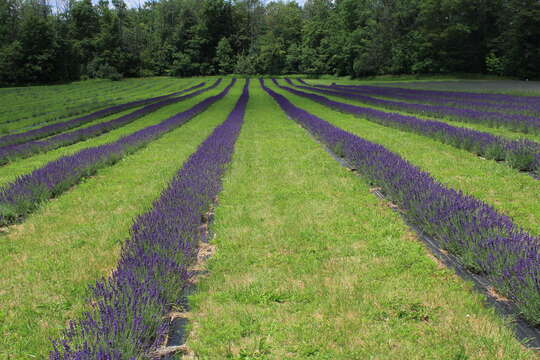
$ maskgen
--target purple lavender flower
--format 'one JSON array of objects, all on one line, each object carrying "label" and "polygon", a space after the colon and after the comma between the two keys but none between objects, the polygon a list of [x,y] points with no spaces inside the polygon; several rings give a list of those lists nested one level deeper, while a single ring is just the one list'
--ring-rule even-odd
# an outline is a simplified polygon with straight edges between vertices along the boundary
[{"label": "purple lavender flower", "polygon": [[[275,84],[281,88],[295,94],[309,99],[335,110],[353,114],[385,126],[397,128],[401,130],[415,132],[432,138],[455,147],[464,149],[490,159],[505,160],[510,166],[523,171],[538,171],[540,167],[540,144],[529,140],[512,140],[475,130],[453,126],[442,122],[431,120],[425,120],[410,116],[386,112],[375,109],[352,105],[331,100],[323,96],[305,92],[289,87],[280,85],[276,80],[272,79]],[[357,95],[342,94],[341,97],[356,99]]]},{"label": "purple lavender flower", "polygon": [[[450,117],[458,121],[482,124],[493,127],[504,127],[521,132],[526,132],[540,133],[540,118],[517,113],[511,114],[489,111],[483,111],[472,108],[458,108],[441,105],[430,105],[414,103],[393,101],[367,96],[366,94],[380,96],[393,92],[384,88],[370,86],[354,87],[334,86],[319,86],[315,87],[303,86],[298,87],[324,94],[342,97],[381,107],[419,114],[424,114],[433,116]],[[540,100],[521,100],[526,102],[518,105],[533,107],[540,112]],[[493,96],[497,98],[498,94],[481,94],[484,96]],[[426,92],[426,90],[413,90],[416,92]],[[500,95],[505,99],[511,95]],[[511,97],[512,100],[517,101],[516,97]],[[294,85],[288,78],[287,80],[290,84]],[[455,92],[443,92],[453,94]],[[467,92],[468,96],[474,96]],[[414,99],[412,96],[408,98]]]},{"label": "purple lavender flower", "polygon": [[[482,97],[470,97],[470,94],[462,94],[458,95],[451,91],[449,96],[447,92],[425,90],[419,90],[396,87],[382,86],[356,86],[334,85],[330,86],[320,85],[314,85],[318,88],[341,91],[380,97],[399,99],[410,101],[464,108],[481,109],[492,111],[499,111],[513,113],[520,113],[529,114],[536,117],[540,115],[540,98],[532,99],[524,104],[519,97],[516,101],[513,96],[506,102],[490,99],[491,94],[480,94]],[[292,85],[294,85],[289,79],[285,79]],[[309,86],[304,81],[303,85]]]},{"label": "purple lavender flower", "polygon": [[0,150],[4,150],[7,145],[18,144],[37,139],[43,138],[49,136],[77,127],[94,120],[116,113],[135,107],[155,102],[202,87],[206,83],[201,83],[197,85],[182,91],[162,96],[145,99],[122,104],[100,110],[84,116],[66,121],[57,123],[20,133],[0,137]]},{"label": "purple lavender flower", "polygon": [[331,149],[339,149],[340,155],[364,176],[381,187],[384,194],[399,206],[408,222],[438,242],[440,246],[459,256],[466,266],[475,271],[484,273],[500,292],[513,299],[525,318],[535,325],[540,324],[540,239],[525,232],[507,217],[498,213],[490,206],[472,197],[444,186],[436,181],[427,173],[422,171],[380,145],[372,143],[336,127],[321,119],[294,105],[283,96],[266,87],[261,79],[261,86],[279,105],[288,116],[298,122],[319,140]]},{"label": "purple lavender flower", "polygon": [[[217,81],[213,85],[180,97],[174,97],[166,96],[166,99],[148,105],[131,113],[112,120],[84,128],[75,130],[71,132],[67,132],[42,140],[31,141],[20,144],[16,144],[0,147],[0,165],[3,165],[15,159],[28,157],[37,153],[49,151],[60,147],[69,145],[97,136],[128,124],[143,116],[147,115],[163,107],[186,100],[205,92],[217,86]],[[200,85],[185,90],[177,94],[185,93],[201,86]]]},{"label": "purple lavender flower", "polygon": [[[177,114],[157,124],[141,129],[114,142],[82,150],[74,154],[62,157],[45,165],[29,174],[18,177],[15,181],[0,190],[0,224],[9,224],[23,218],[37,207],[41,202],[57,196],[82,179],[91,175],[101,168],[113,164],[128,154],[133,152],[169,131],[182,125],[206,109],[214,103],[225,96],[234,84],[234,79],[220,94],[209,97],[187,110]],[[219,80],[215,85],[219,84]]]},{"label": "purple lavender flower", "polygon": [[235,107],[226,120],[218,126],[190,157],[158,199],[149,212],[137,217],[131,231],[131,236],[123,245],[118,265],[111,277],[97,281],[91,289],[91,310],[65,330],[62,339],[54,342],[50,360],[81,360],[138,359],[150,353],[163,343],[167,329],[166,313],[182,299],[187,281],[191,275],[187,267],[193,263],[200,236],[197,229],[201,224],[201,216],[209,207],[221,190],[221,179],[232,156],[235,143],[241,128],[249,96],[248,91],[249,81],[246,82],[243,92]]}]

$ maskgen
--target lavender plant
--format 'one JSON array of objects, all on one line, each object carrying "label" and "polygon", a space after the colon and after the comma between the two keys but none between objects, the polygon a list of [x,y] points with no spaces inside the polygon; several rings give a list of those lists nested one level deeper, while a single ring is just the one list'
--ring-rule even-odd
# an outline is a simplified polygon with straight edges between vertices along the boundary
[{"label": "lavender plant", "polygon": [[[28,157],[34,154],[49,151],[60,147],[65,146],[94,137],[125,125],[134,121],[139,118],[168,105],[180,102],[191,98],[214,88],[219,84],[219,79],[213,85],[180,97],[173,97],[166,95],[164,100],[158,101],[144,107],[133,112],[109,121],[101,123],[88,127],[61,134],[42,140],[31,141],[20,144],[14,144],[0,147],[0,165],[4,165],[16,159]],[[199,84],[176,94],[181,94],[190,91],[203,85],[204,83]]]},{"label": "lavender plant", "polygon": [[[319,88],[333,90],[350,92],[372,96],[400,99],[416,102],[422,102],[455,107],[459,107],[516,113],[522,113],[538,117],[540,114],[540,100],[527,102],[511,101],[507,102],[497,101],[489,101],[490,94],[482,94],[489,99],[479,98],[471,98],[466,95],[457,96],[452,93],[453,96],[445,96],[438,91],[418,90],[389,86],[369,86],[365,85],[359,86],[334,85],[328,86],[318,84],[314,86]],[[289,84],[294,85],[288,78]]]},{"label": "lavender plant", "polygon": [[298,122],[312,134],[331,149],[338,148],[341,155],[364,176],[379,186],[387,197],[397,204],[408,222],[438,242],[441,247],[455,254],[473,271],[482,273],[489,279],[496,289],[513,300],[526,319],[535,325],[540,324],[540,239],[525,232],[506,216],[500,214],[490,206],[472,197],[445,187],[430,176],[380,145],[372,143],[336,127],[302,109],[295,106],[283,96],[266,87],[261,79],[261,86],[279,105],[288,116]]},{"label": "lavender plant", "polygon": [[[452,91],[429,90],[421,89],[395,88],[397,89],[401,89],[417,95],[437,95],[435,96],[460,100],[464,98],[467,98],[480,101],[487,101],[497,103],[509,103],[529,105],[533,108],[538,109],[540,106],[540,96],[524,96],[503,94],[483,93],[472,92]],[[350,85],[341,85],[333,84],[337,87],[348,88],[361,88],[364,86]]]},{"label": "lavender plant", "polygon": [[39,128],[20,133],[0,137],[0,151],[8,150],[5,146],[19,144],[33,140],[39,139],[66,131],[103,117],[135,107],[152,103],[177,95],[202,87],[205,83],[204,82],[197,85],[179,92],[161,96],[130,102],[106,108],[74,119],[49,125]]},{"label": "lavender plant", "polygon": [[340,88],[325,89],[320,87],[298,86],[300,88],[321,93],[323,94],[341,97],[358,101],[368,104],[382,107],[387,109],[391,109],[418,114],[442,117],[448,117],[458,121],[483,124],[492,127],[504,127],[519,132],[540,134],[540,118],[516,113],[512,114],[503,113],[464,108],[458,108],[441,105],[431,105],[415,103],[401,102],[376,98],[356,93],[347,92]]},{"label": "lavender plant", "polygon": [[331,100],[323,96],[305,92],[289,87],[280,85],[274,78],[274,83],[281,88],[297,95],[308,98],[332,109],[357,115],[379,124],[421,134],[458,148],[461,148],[490,159],[506,161],[510,166],[519,170],[540,172],[540,144],[529,140],[511,140],[487,133],[465,128],[457,127],[438,121],[420,119],[413,116],[408,116],[395,113],[390,113],[370,108],[356,106]]},{"label": "lavender plant", "polygon": [[113,164],[128,154],[133,152],[169,131],[182,125],[217,101],[225,96],[237,80],[233,79],[225,89],[217,95],[209,97],[187,110],[179,113],[157,124],[141,129],[114,142],[82,150],[74,154],[62,157],[45,165],[28,174],[18,177],[15,181],[0,189],[0,225],[7,225],[15,222],[23,218],[35,209],[41,202],[57,196],[84,178],[93,174],[100,168]]},{"label": "lavender plant", "polygon": [[61,340],[53,342],[54,349],[50,354],[50,360],[88,360],[139,359],[147,356],[163,343],[167,329],[167,312],[182,299],[187,282],[192,275],[188,268],[195,258],[200,235],[197,228],[201,225],[201,216],[209,207],[221,189],[221,179],[232,157],[235,143],[241,128],[248,99],[248,81],[246,81],[242,95],[224,123],[218,126],[190,157],[168,187],[154,203],[151,210],[137,218],[131,230],[131,235],[123,245],[119,262],[116,269],[110,277],[99,280],[91,289],[90,299],[91,309],[79,321],[71,321]]}]

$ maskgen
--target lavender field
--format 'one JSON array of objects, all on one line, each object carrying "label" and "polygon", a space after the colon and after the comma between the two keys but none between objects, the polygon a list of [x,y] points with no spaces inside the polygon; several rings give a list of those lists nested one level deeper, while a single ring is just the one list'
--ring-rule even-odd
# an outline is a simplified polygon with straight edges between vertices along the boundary
[{"label": "lavender field", "polygon": [[[117,82],[86,82],[100,94],[100,102],[89,106],[80,83],[0,90],[3,132],[0,138],[0,359],[102,360],[145,359],[537,359],[540,346],[540,83],[503,80],[360,81],[337,78],[309,79],[300,77],[256,78],[219,77],[130,79]],[[41,110],[17,115],[32,98],[39,99]]]}]

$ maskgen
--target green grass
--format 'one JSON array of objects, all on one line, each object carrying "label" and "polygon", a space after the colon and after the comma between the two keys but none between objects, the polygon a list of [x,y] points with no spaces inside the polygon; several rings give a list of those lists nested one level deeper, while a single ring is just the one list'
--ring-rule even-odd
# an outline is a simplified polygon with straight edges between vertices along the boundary
[{"label": "green grass", "polygon": [[[55,123],[67,121],[102,109],[108,107],[132,101],[145,99],[151,97],[168,94],[180,89],[188,87],[191,83],[180,80],[175,84],[170,83],[165,87],[156,83],[150,88],[142,88],[138,86],[131,88],[123,94],[110,94],[117,96],[103,101],[97,101],[94,99],[87,99],[90,105],[75,105],[71,107],[63,107],[59,110],[60,114],[47,114],[37,117],[29,118],[23,121],[19,121],[7,125],[13,127],[12,133],[18,133],[38,128]],[[49,108],[49,104],[43,104],[44,107]],[[86,96],[82,94],[82,98],[86,100]]]},{"label": "green grass", "polygon": [[[0,132],[5,133],[14,133],[57,122],[64,121],[107,107],[131,101],[168,94],[181,89],[194,82],[196,79],[154,78],[150,79],[132,79],[119,82],[105,82],[100,81],[88,82],[88,86],[83,86],[79,83],[67,85],[61,85],[59,90],[53,86],[45,88],[39,87],[32,87],[21,89],[15,99],[10,96],[2,93],[10,89],[0,89],[0,106],[9,109],[0,114]],[[20,119],[13,122],[5,123],[15,119]],[[48,93],[47,97],[43,97],[43,93]],[[16,101],[23,102],[19,105]]]},{"label": "green grass", "polygon": [[[361,107],[366,107],[376,109],[382,111],[403,114],[401,115],[413,116],[421,119],[438,121],[446,123],[456,127],[467,128],[483,132],[489,133],[506,138],[515,140],[520,139],[528,139],[532,141],[540,142],[540,135],[534,134],[528,134],[519,132],[503,127],[491,127],[487,125],[481,124],[463,122],[447,116],[433,116],[421,115],[409,112],[401,111],[393,109],[389,109],[379,106],[375,106],[370,104],[366,104],[358,100],[348,99],[343,97],[326,94],[302,88],[297,88],[297,90],[318,95],[323,96],[334,101],[345,103]],[[279,81],[281,85],[291,86],[283,81]],[[388,99],[393,101],[404,102],[400,99]]]},{"label": "green grass", "polygon": [[[31,171],[63,156],[72,154],[80,150],[90,147],[101,145],[115,141],[122,137],[132,133],[150,125],[156,124],[169,117],[194,105],[210,95],[214,95],[220,92],[225,86],[227,82],[223,82],[219,87],[179,103],[167,106],[152,113],[138,119],[133,122],[114,130],[96,137],[67,146],[43,153],[40,153],[25,159],[19,159],[0,168],[0,187],[15,180],[19,176],[30,173]],[[107,117],[103,121],[112,119],[116,116],[126,114],[135,110],[128,110],[128,111]]]},{"label": "green grass", "polygon": [[375,143],[381,144],[423,170],[430,173],[434,178],[452,188],[460,190],[492,205],[501,212],[509,216],[519,225],[536,234],[540,234],[540,203],[537,196],[540,192],[540,181],[536,180],[527,174],[518,172],[503,163],[482,159],[470,152],[452,147],[423,136],[379,125],[357,117],[335,111],[304,98],[292,94],[278,88],[272,84],[271,88],[283,94],[295,104],[343,129]]},{"label": "green grass", "polygon": [[535,355],[521,346],[493,310],[485,308],[481,297],[472,288],[435,262],[395,212],[369,192],[367,183],[340,166],[303,129],[287,118],[255,81],[252,86],[245,123],[238,141],[231,168],[224,181],[224,190],[220,195],[213,229],[217,236],[211,241],[218,249],[208,263],[209,275],[200,281],[196,292],[191,298],[193,309],[188,345],[200,359],[520,359],[535,359]]},{"label": "green grass", "polygon": [[[381,85],[420,89],[436,90],[441,91],[456,91],[478,93],[485,93],[504,94],[524,96],[540,96],[540,81],[522,81],[513,79],[494,76],[463,76],[466,74],[455,74],[453,75],[430,75],[380,76],[355,79],[351,79],[347,77],[342,77],[324,76],[320,79],[309,79],[309,84],[324,84],[329,85],[335,82],[342,85]],[[287,76],[292,78],[305,77],[303,76]]]},{"label": "green grass", "polygon": [[[534,359],[538,357],[518,343],[504,319],[483,304],[483,296],[438,263],[390,207],[370,193],[366,181],[341,167],[307,132],[285,116],[271,98],[253,80],[245,122],[212,224],[217,254],[208,262],[209,276],[202,278],[192,299],[193,309],[188,345],[200,359]],[[58,338],[68,320],[78,318],[86,308],[87,286],[114,269],[122,241],[126,239],[134,218],[148,209],[186,159],[232,109],[242,89],[241,82],[223,99],[187,124],[167,134],[114,165],[100,171],[57,198],[45,203],[23,223],[0,231],[0,359],[45,359],[50,348],[49,338]],[[505,166],[420,136],[388,128],[328,109],[310,101],[278,90],[298,105],[343,128],[389,148],[435,176],[440,181],[489,202],[534,233],[540,233],[540,205],[535,199],[540,183]],[[159,95],[161,90],[214,79],[159,79],[130,79],[120,82],[94,81],[47,87],[0,89],[0,103],[9,105],[4,114],[17,113],[28,98],[36,97],[36,108],[61,109],[64,100],[85,102],[84,97],[119,97]],[[162,109],[121,128],[83,142],[20,160],[0,168],[0,186],[57,158],[88,147],[108,143],[190,107],[226,87],[227,80],[220,87],[189,100]]]},{"label": "green grass", "polygon": [[[49,338],[58,338],[68,319],[76,319],[85,308],[85,297],[87,286],[102,276],[107,276],[115,265],[121,243],[126,238],[134,217],[148,209],[187,158],[210,133],[214,127],[223,121],[233,107],[241,91],[241,85],[236,85],[226,97],[183,126],[169,133],[111,167],[100,170],[96,176],[89,178],[58,198],[48,202],[22,224],[10,227],[0,237],[0,302],[2,306],[0,313],[0,359],[15,359],[46,358],[50,347]],[[221,90],[216,89],[188,101],[165,108],[149,117],[137,122],[141,125],[149,125],[182,110]]]}]

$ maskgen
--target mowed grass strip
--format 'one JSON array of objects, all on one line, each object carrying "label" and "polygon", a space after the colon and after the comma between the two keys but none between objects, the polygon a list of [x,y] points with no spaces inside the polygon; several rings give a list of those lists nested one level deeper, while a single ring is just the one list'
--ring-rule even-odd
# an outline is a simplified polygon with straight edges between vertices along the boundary
[{"label": "mowed grass strip", "polygon": [[534,359],[535,355],[522,347],[496,314],[482,305],[482,297],[450,271],[439,266],[401,220],[400,216],[369,192],[369,187],[364,181],[342,167],[294,121],[287,119],[271,98],[254,81],[243,128],[237,144],[230,172],[224,181],[224,190],[220,195],[212,228],[216,235],[210,242],[216,246],[216,253],[208,262],[209,276],[202,278],[190,299],[193,306],[188,344],[198,359]]},{"label": "mowed grass strip", "polygon": [[[330,95],[307,89],[300,87],[295,87],[299,90],[306,92],[315,94],[326,97],[332,100],[357,106],[371,108],[391,113],[396,113],[409,116],[413,116],[421,119],[439,121],[457,127],[467,128],[492,134],[514,140],[519,139],[528,139],[532,141],[540,142],[540,135],[523,133],[511,130],[504,127],[492,127],[482,124],[462,122],[447,116],[436,116],[420,115],[415,113],[396,110],[368,104],[358,100],[348,99],[340,96]],[[376,98],[387,99],[400,102],[406,102],[399,99],[386,98],[369,95],[368,96]],[[288,86],[290,85],[283,81],[278,81],[282,85]],[[293,81],[295,85],[299,85],[298,81]],[[355,94],[352,91],[351,94]],[[411,100],[410,102],[415,102]]]},{"label": "mowed grass strip", "polygon": [[469,79],[457,76],[455,75],[429,75],[425,76],[409,75],[388,75],[376,76],[363,80],[346,77],[337,78],[333,76],[325,76],[320,79],[303,79],[312,84],[319,84],[330,85],[334,83],[341,85],[363,85],[382,86],[441,91],[450,91],[493,94],[504,94],[522,96],[540,96],[540,88],[537,82],[533,81],[527,82],[516,80],[501,79],[500,77],[495,77],[480,79]]},{"label": "mowed grass strip", "polygon": [[522,226],[527,230],[535,234],[540,234],[540,182],[527,174],[518,172],[503,163],[483,159],[465,150],[458,149],[423,136],[376,124],[365,119],[332,110],[324,106],[282,90],[266,81],[269,87],[285,96],[296,105],[337,126],[369,141],[380,144],[432,175],[438,181],[450,187],[475,197],[493,206],[502,213],[511,217],[515,223]]},{"label": "mowed grass strip", "polygon": [[[123,95],[124,93],[139,90],[142,86],[142,82],[137,83],[129,81],[114,84],[110,83],[101,83],[100,87],[96,87],[97,82],[89,81],[86,87],[76,86],[72,84],[69,85],[71,91],[61,90],[53,86],[49,86],[21,88],[13,94],[8,93],[10,89],[0,89],[0,92],[3,96],[0,102],[3,106],[0,112],[0,122],[2,125],[11,124],[16,127],[18,122],[32,118],[36,119],[45,115],[51,115],[60,112],[65,112],[69,113],[68,108],[75,106],[86,107],[95,102],[99,103],[101,101],[109,102]],[[151,84],[153,88],[157,83],[147,82],[145,87]]]},{"label": "mowed grass strip", "polygon": [[146,81],[140,80],[136,82],[131,81],[114,86],[112,83],[94,94],[84,91],[84,87],[75,91],[75,95],[71,94],[68,98],[65,93],[54,94],[39,102],[29,95],[33,95],[40,91],[36,89],[32,94],[27,94],[26,105],[18,107],[6,102],[5,108],[14,110],[1,116],[6,123],[0,123],[0,129],[3,133],[7,132],[14,133],[70,119],[104,108],[123,103],[155,96],[164,95],[179,90],[187,85],[190,80],[185,79],[164,78]]},{"label": "mowed grass strip", "polygon": [[[36,154],[29,158],[23,159],[18,159],[4,166],[0,167],[0,187],[4,186],[8,183],[13,181],[19,176],[30,173],[31,171],[59,158],[66,155],[70,155],[80,150],[87,148],[101,145],[115,141],[122,137],[130,134],[148,126],[156,124],[180,112],[188,109],[209,96],[217,95],[226,86],[227,82],[223,81],[219,86],[213,89],[187,100],[167,106],[147,115],[119,128],[93,138],[43,153]],[[130,110],[104,118],[103,121],[112,120],[113,118],[127,114],[136,110],[131,108]]]},{"label": "mowed grass strip", "polygon": [[225,120],[240,95],[242,87],[237,83],[226,97],[186,124],[166,134],[139,151],[125,158],[115,165],[101,170],[94,176],[52,201],[28,218],[23,224],[10,227],[9,232],[0,237],[0,302],[2,306],[0,314],[0,358],[22,359],[31,358],[45,358],[51,348],[49,338],[59,338],[68,320],[78,318],[86,307],[85,302],[87,286],[102,276],[107,276],[115,267],[121,243],[126,239],[134,217],[150,208],[152,201],[156,199],[188,157],[216,126]]},{"label": "mowed grass strip", "polygon": [[[172,86],[172,82],[166,89],[156,88],[156,84],[150,89],[136,87],[137,89],[137,93],[134,89],[127,94],[122,98],[108,102],[109,106],[105,103],[88,107],[83,106],[71,111],[77,115],[61,116],[53,120],[42,119],[37,122],[30,120],[32,122],[29,126],[19,122],[11,125],[18,128],[11,130],[9,134],[19,133],[37,129],[49,125],[56,123],[69,121],[103,109],[109,107],[122,104],[153,97],[170,94],[187,88],[191,87],[192,82],[178,80],[178,82]],[[87,126],[88,122],[78,127],[72,128],[73,129],[81,128]],[[48,108],[47,104],[43,105]],[[171,89],[167,88],[172,87]]]},{"label": "mowed grass strip", "polygon": [[[61,106],[68,107],[80,104],[87,104],[94,100],[103,100],[108,101],[117,99],[135,91],[140,92],[156,90],[171,85],[173,78],[164,78],[128,79],[117,82],[93,80],[72,83],[65,85],[60,85],[28,87],[12,89],[0,89],[0,94],[3,94],[2,104],[7,106],[0,113],[0,120],[10,120],[9,117],[5,119],[6,115],[14,112],[21,116],[20,110],[27,112],[39,112],[43,113],[61,110]],[[48,109],[42,105],[49,105]]]},{"label": "mowed grass strip", "polygon": [[[48,125],[73,119],[95,111],[119,104],[151,97],[155,95],[162,95],[174,92],[180,87],[184,87],[187,82],[178,79],[176,83],[170,81],[166,83],[160,82],[152,82],[148,85],[140,86],[137,83],[128,89],[120,89],[120,93],[115,92],[115,89],[104,89],[100,94],[105,94],[107,95],[92,96],[85,93],[79,94],[77,98],[72,100],[64,100],[64,104],[51,104],[46,102],[40,105],[35,105],[29,99],[27,109],[17,110],[11,114],[11,120],[19,118],[20,120],[0,125],[0,128],[3,133],[18,133],[42,127]],[[37,107],[39,112],[28,115],[24,114],[32,107]],[[57,97],[63,98],[58,95],[52,98],[54,102]]]}]

